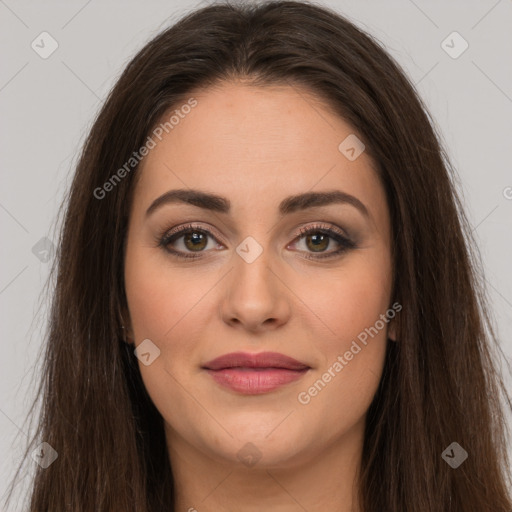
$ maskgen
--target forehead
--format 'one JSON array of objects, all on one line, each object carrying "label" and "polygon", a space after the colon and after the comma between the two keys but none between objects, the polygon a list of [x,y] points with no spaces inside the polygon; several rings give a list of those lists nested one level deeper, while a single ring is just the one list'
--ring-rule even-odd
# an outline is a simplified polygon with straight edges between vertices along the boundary
[{"label": "forehead", "polygon": [[162,132],[161,140],[153,136],[156,144],[145,158],[137,171],[140,175],[135,198],[138,203],[148,204],[157,196],[172,188],[196,188],[230,197],[234,210],[245,205],[252,208],[279,203],[282,197],[314,190],[339,189],[360,197],[372,209],[385,208],[383,191],[369,156],[364,151],[356,160],[350,161],[339,149],[340,143],[354,133],[354,129],[341,118],[307,92],[292,86],[258,87],[242,84],[226,83],[213,88],[195,91],[188,96],[197,102],[194,107],[180,110],[181,105],[176,105],[163,117],[162,122],[168,121],[173,112],[177,110],[173,125]]}]

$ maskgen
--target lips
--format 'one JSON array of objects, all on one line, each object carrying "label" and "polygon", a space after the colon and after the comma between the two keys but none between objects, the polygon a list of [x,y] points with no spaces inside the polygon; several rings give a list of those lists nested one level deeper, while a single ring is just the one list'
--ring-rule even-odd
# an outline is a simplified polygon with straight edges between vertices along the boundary
[{"label": "lips", "polygon": [[292,358],[276,352],[265,352],[254,354],[240,352],[236,352],[223,355],[205,364],[203,368],[211,370],[217,370],[233,368],[250,368],[254,369],[261,368],[269,368],[292,370],[299,371],[308,369],[309,366]]},{"label": "lips", "polygon": [[270,392],[300,379],[310,370],[309,366],[292,358],[276,352],[266,352],[255,354],[237,352],[221,356],[203,365],[203,369],[210,375],[217,384],[234,392],[246,395],[256,395]]}]

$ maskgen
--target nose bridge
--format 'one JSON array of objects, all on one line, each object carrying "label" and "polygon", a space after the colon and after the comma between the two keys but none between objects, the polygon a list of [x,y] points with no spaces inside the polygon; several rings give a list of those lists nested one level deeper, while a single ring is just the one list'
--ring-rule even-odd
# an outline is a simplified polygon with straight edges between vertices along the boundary
[{"label": "nose bridge", "polygon": [[223,315],[226,322],[238,322],[253,330],[258,328],[265,323],[280,324],[286,321],[289,314],[289,305],[285,290],[273,269],[272,255],[270,249],[264,247],[252,237],[247,237],[237,247],[233,259],[234,268],[230,274],[228,288],[223,305]]},{"label": "nose bridge", "polygon": [[275,297],[278,292],[275,288],[275,275],[270,271],[271,261],[271,255],[268,246],[264,248],[255,238],[249,236],[238,245],[233,259],[234,265],[231,287],[238,296],[256,297],[260,300],[268,300],[271,295]]}]

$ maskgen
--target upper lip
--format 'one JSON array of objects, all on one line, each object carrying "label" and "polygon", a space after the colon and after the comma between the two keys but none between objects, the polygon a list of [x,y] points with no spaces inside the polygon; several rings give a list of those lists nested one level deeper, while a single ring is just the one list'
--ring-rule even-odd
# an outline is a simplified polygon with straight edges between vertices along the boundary
[{"label": "upper lip", "polygon": [[297,360],[283,354],[275,352],[263,352],[254,354],[242,352],[235,352],[223,355],[212,360],[204,364],[202,368],[213,370],[218,370],[228,368],[240,367],[253,368],[279,368],[293,370],[303,370],[311,367]]}]

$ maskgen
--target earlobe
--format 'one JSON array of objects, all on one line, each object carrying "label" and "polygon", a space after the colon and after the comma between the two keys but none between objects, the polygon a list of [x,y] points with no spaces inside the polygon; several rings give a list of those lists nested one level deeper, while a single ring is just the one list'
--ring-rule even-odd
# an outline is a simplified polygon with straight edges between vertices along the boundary
[{"label": "earlobe", "polygon": [[119,312],[121,327],[121,336],[123,341],[128,344],[134,344],[133,335],[129,314],[125,307],[124,307],[120,313]]},{"label": "earlobe", "polygon": [[395,322],[394,321],[390,321],[389,328],[388,326],[387,336],[390,340],[395,342],[397,341],[396,336]]},{"label": "earlobe", "polygon": [[125,343],[129,345],[135,344],[134,343],[131,328],[128,327],[123,325],[122,328],[122,338]]}]

